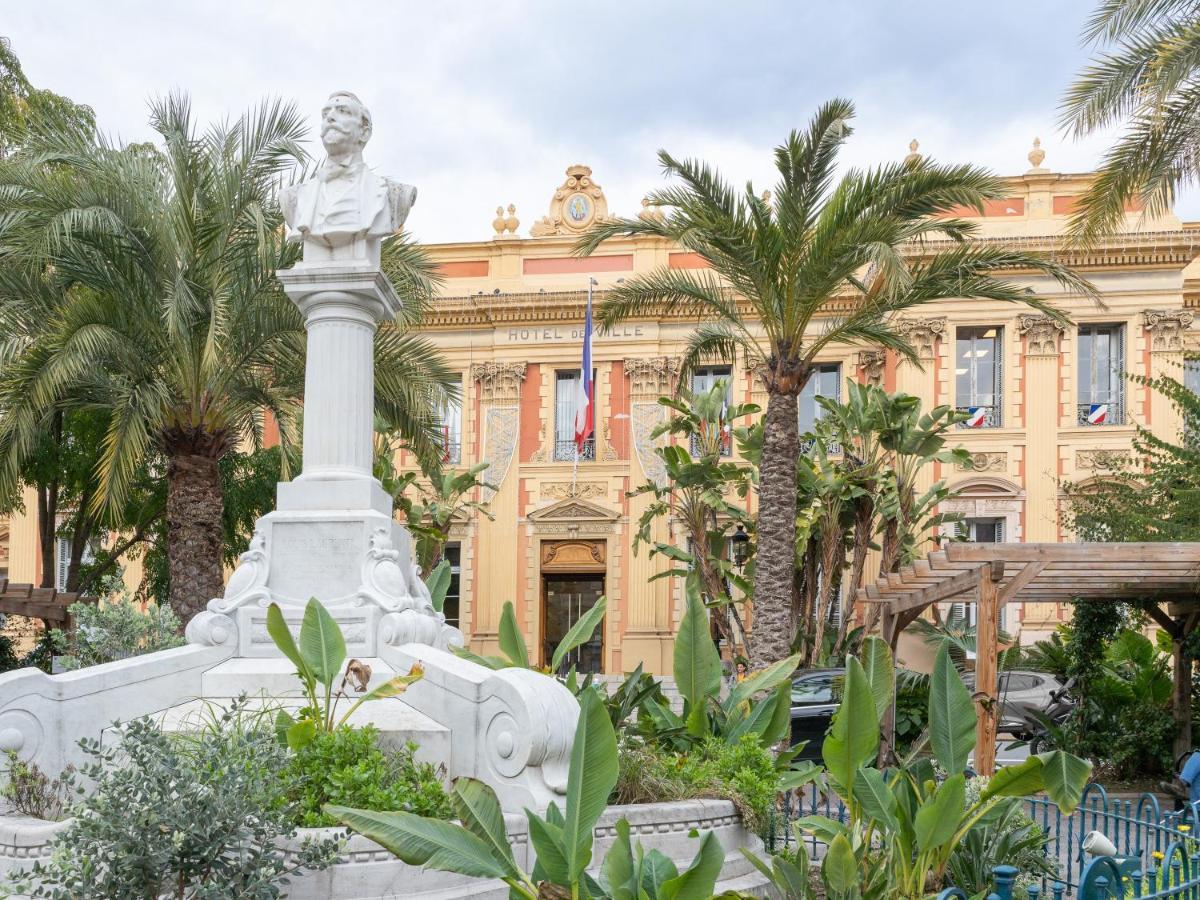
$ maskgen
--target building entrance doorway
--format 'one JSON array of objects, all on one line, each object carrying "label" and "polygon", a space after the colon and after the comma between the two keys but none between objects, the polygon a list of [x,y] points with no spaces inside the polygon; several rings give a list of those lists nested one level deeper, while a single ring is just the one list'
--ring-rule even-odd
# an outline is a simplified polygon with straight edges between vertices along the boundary
[{"label": "building entrance doorway", "polygon": [[[549,666],[556,648],[570,629],[584,613],[591,609],[604,593],[605,579],[603,573],[555,574],[543,574],[543,662]],[[580,673],[603,673],[603,643],[604,623],[596,628],[591,640],[570,653],[561,664],[561,672],[565,673],[573,664]]]}]

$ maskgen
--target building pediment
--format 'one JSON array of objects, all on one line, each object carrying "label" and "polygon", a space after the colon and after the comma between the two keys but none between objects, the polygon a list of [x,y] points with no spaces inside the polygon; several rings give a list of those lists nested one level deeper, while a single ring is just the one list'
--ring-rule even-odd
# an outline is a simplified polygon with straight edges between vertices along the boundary
[{"label": "building pediment", "polygon": [[531,522],[541,523],[574,521],[579,522],[614,522],[621,517],[619,512],[585,500],[575,499],[566,499],[529,513],[528,518]]}]

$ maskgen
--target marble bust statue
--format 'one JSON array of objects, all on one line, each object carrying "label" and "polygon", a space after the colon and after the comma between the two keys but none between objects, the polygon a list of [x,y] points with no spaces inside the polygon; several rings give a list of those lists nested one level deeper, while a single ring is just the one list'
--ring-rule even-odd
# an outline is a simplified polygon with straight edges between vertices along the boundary
[{"label": "marble bust statue", "polygon": [[304,242],[304,263],[343,262],[366,262],[378,266],[381,240],[401,229],[416,198],[416,188],[377,175],[363,162],[363,149],[372,133],[372,116],[356,95],[347,91],[337,91],[330,95],[321,112],[320,134],[327,156],[312,179],[282,189],[280,196],[289,240]]}]

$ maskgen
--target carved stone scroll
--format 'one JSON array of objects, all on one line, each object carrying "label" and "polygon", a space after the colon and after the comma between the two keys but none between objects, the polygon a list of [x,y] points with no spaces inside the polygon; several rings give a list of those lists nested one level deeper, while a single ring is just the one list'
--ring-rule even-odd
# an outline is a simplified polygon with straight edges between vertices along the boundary
[{"label": "carved stone scroll", "polygon": [[1007,454],[1003,452],[975,452],[965,461],[958,463],[957,468],[963,471],[982,472],[1007,472]]},{"label": "carved stone scroll", "polygon": [[1184,336],[1194,320],[1194,314],[1187,310],[1164,310],[1148,309],[1143,312],[1143,325],[1150,334],[1152,352],[1182,352],[1184,348]]},{"label": "carved stone scroll", "polygon": [[896,330],[914,346],[920,359],[925,360],[931,360],[935,358],[935,350],[937,339],[945,334],[947,323],[946,317],[930,317],[924,318],[899,319],[895,324]]},{"label": "carved stone scroll", "polygon": [[1046,315],[1021,314],[1018,318],[1018,333],[1026,338],[1026,356],[1057,356],[1059,351],[1058,338],[1065,333],[1065,326],[1060,322]]}]

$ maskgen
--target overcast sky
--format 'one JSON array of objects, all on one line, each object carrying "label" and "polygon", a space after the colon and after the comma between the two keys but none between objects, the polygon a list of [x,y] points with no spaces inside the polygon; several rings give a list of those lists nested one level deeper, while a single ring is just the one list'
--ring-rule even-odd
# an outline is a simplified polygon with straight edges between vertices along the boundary
[{"label": "overcast sky", "polygon": [[[418,186],[421,194],[408,225],[425,242],[489,238],[496,205],[516,203],[522,234],[543,214],[569,163],[589,164],[614,213],[633,214],[645,192],[661,182],[654,151],[706,158],[739,184],[749,178],[764,188],[772,182],[770,150],[829,96],[845,96],[857,103],[858,119],[845,158],[855,165],[902,157],[915,136],[923,152],[947,161],[973,161],[1006,175],[1024,172],[1033,136],[1041,136],[1048,169],[1086,171],[1099,158],[1105,139],[1070,144],[1055,127],[1058,99],[1087,55],[1078,37],[1092,0],[898,0],[750,3],[731,0],[617,0],[599,4],[522,0],[494,2],[169,2],[43,0],[5,6],[0,32],[10,37],[31,81],[94,107],[101,128],[126,140],[147,140],[146,101],[177,87],[190,93],[202,122],[240,111],[264,96],[281,96],[316,114],[331,89],[355,91],[372,110],[376,130],[365,156],[379,172]],[[1200,199],[1189,195],[1179,203],[1183,218],[1200,218]]]}]

